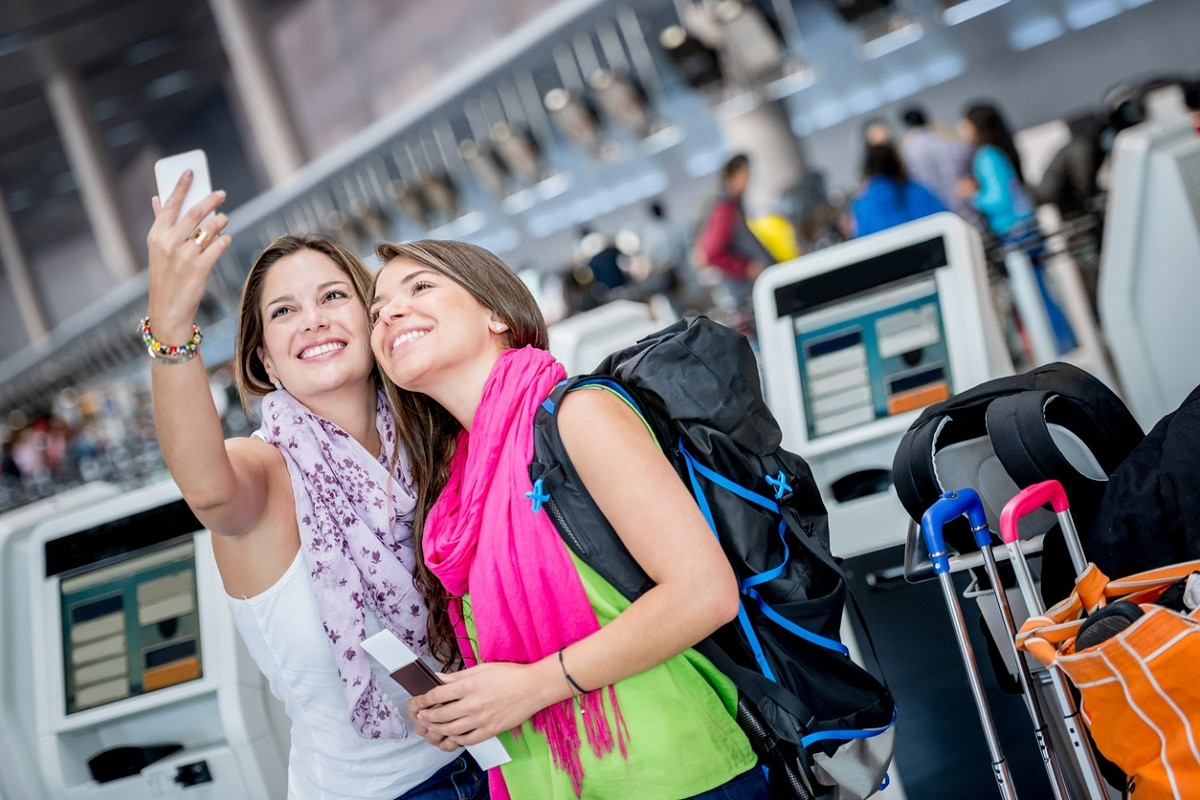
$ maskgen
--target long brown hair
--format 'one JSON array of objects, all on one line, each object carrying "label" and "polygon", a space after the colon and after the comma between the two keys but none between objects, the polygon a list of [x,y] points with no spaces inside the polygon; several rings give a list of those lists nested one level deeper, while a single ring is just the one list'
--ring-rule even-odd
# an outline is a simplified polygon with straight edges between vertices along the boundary
[{"label": "long brown hair", "polygon": [[[430,570],[422,557],[425,520],[449,478],[449,465],[462,425],[443,407],[424,394],[402,390],[389,380],[381,381],[409,457],[417,495],[413,524],[414,543],[419,557],[414,574],[415,585],[424,596],[429,612],[428,628],[430,653],[447,668],[459,662],[461,657],[449,612],[449,596],[439,579]],[[504,336],[507,347],[549,349],[549,337],[542,313],[530,291],[503,261],[487,250],[468,243],[438,240],[425,240],[400,244],[381,243],[375,250],[381,264],[386,265],[394,259],[403,258],[440,273],[466,289],[482,305],[490,310],[509,327]],[[375,295],[373,286],[368,296]]]},{"label": "long brown hair", "polygon": [[971,124],[975,131],[975,139],[979,146],[991,145],[999,149],[1008,157],[1019,179],[1024,181],[1021,160],[1008,126],[1000,111],[996,106],[986,103],[979,103],[969,106],[963,115]]},{"label": "long brown hair", "polygon": [[[348,278],[365,313],[372,290],[373,274],[356,255],[329,237],[319,234],[286,234],[276,238],[261,252],[250,269],[244,282],[239,305],[234,364],[234,375],[243,405],[247,406],[252,399],[261,397],[274,390],[258,351],[263,341],[264,325],[260,308],[264,283],[267,273],[281,259],[304,250],[310,250],[328,256]],[[380,384],[378,366],[370,374],[376,385]]]}]

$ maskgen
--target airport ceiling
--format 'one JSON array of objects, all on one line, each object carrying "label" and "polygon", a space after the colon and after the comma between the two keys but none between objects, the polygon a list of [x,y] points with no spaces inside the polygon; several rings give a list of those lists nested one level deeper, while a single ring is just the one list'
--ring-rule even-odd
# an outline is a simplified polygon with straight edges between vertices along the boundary
[{"label": "airport ceiling", "polygon": [[[27,248],[55,240],[61,234],[74,233],[84,226],[81,204],[64,200],[76,186],[46,93],[47,78],[61,69],[79,76],[85,98],[115,169],[120,171],[140,150],[147,138],[157,138],[204,103],[227,76],[226,59],[207,0],[3,0],[0,4],[0,185]],[[265,22],[294,4],[296,0],[250,0]]]}]

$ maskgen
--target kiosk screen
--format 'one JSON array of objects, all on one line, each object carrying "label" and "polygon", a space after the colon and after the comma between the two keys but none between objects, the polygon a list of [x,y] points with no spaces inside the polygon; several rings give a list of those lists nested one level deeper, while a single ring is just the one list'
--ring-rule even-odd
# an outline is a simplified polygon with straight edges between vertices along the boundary
[{"label": "kiosk screen", "polygon": [[809,440],[917,409],[948,398],[952,392],[948,357],[939,298],[934,278],[928,277],[906,285],[896,286],[793,318]]},{"label": "kiosk screen", "polygon": [[[66,567],[59,575],[65,708],[69,714],[200,678],[202,674],[201,645],[196,576],[195,544],[191,534],[200,528],[182,502],[47,543],[47,572]],[[137,549],[129,550],[131,540]]]}]

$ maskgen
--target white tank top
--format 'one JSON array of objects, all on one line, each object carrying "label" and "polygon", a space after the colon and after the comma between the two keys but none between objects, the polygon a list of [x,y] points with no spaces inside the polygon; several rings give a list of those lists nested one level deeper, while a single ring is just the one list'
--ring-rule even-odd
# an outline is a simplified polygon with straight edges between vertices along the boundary
[{"label": "white tank top", "polygon": [[[226,595],[233,619],[253,659],[268,680],[273,694],[282,701],[292,722],[288,774],[288,800],[392,800],[417,785],[458,756],[433,747],[414,732],[404,739],[361,739],[352,727],[344,692],[317,609],[302,547],[291,566],[275,585],[253,598],[239,599]],[[371,662],[377,682],[404,715],[409,696],[377,663]],[[381,630],[376,616],[368,609],[365,630],[367,637]]]}]

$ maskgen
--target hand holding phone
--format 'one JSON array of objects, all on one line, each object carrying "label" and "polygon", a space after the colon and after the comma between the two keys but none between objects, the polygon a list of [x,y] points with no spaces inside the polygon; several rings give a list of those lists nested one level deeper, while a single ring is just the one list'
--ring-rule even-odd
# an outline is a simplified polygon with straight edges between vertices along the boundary
[{"label": "hand holding phone", "polygon": [[[197,149],[159,159],[154,166],[158,194],[160,202],[164,202],[173,192],[185,170],[191,169],[193,173],[192,183],[179,209],[180,213],[187,211],[209,195],[212,191],[211,179],[205,152],[201,149]],[[204,217],[205,221],[213,216],[214,212]]]}]

